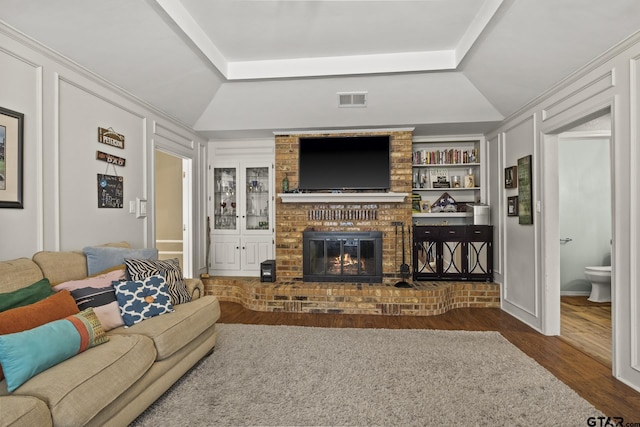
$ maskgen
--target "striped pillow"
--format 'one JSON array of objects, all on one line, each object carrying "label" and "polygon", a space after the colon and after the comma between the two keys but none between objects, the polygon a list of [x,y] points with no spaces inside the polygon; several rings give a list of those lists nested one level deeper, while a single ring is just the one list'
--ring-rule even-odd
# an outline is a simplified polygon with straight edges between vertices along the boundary
[{"label": "striped pillow", "polygon": [[155,275],[162,275],[165,279],[170,297],[173,305],[189,302],[192,300],[188,290],[177,258],[165,260],[130,259],[126,258],[125,262],[129,279],[133,281],[140,281]]}]

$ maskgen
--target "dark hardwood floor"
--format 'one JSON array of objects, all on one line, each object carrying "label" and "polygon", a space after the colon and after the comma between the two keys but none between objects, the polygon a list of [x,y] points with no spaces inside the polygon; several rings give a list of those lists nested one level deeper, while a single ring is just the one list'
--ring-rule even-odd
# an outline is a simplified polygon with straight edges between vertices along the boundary
[{"label": "dark hardwood floor", "polygon": [[[640,423],[640,393],[612,377],[611,368],[597,359],[585,353],[559,337],[544,336],[498,308],[462,308],[453,310],[438,316],[395,316],[373,315],[324,314],[255,312],[244,308],[241,304],[221,302],[222,315],[219,323],[229,323],[348,328],[429,329],[482,331],[487,330],[498,331],[508,340],[543,366],[607,416],[624,418],[624,423]],[[550,425],[557,425],[557,420],[550,420]]]}]

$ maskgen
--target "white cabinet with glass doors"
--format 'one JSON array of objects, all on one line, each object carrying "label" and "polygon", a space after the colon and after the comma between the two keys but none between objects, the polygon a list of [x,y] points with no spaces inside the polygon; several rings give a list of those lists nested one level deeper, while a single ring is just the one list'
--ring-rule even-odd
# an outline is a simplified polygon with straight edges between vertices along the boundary
[{"label": "white cabinet with glass doors", "polygon": [[220,162],[211,167],[210,198],[211,253],[210,262],[210,273],[214,275],[259,275],[260,263],[273,257],[274,234],[273,213],[273,166],[269,164],[248,162],[236,162],[232,163]]}]

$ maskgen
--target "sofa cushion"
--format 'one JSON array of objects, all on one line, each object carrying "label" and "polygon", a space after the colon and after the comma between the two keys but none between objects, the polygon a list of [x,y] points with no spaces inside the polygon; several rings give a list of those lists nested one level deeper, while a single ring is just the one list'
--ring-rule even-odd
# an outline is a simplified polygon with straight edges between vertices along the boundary
[{"label": "sofa cushion", "polygon": [[[113,336],[108,343],[90,349],[47,370],[32,378],[14,392],[13,396],[34,396],[46,402],[52,414],[54,425],[85,425],[144,375],[155,361],[156,353],[152,342],[149,338],[139,335],[129,335],[127,336]],[[5,384],[0,381],[0,388]]]},{"label": "sofa cushion", "polygon": [[0,262],[0,292],[10,292],[24,287],[34,283],[44,278],[42,272],[36,263],[27,258],[19,258],[12,260],[4,261]]},{"label": "sofa cushion", "polygon": [[51,414],[47,406],[42,400],[29,396],[0,396],[0,411],[3,426],[22,427],[20,426],[29,427],[35,426],[42,427],[52,426]]},{"label": "sofa cushion", "polygon": [[2,364],[8,391],[12,392],[32,377],[89,348],[103,343],[109,340],[92,310],[88,309],[80,313],[65,318],[65,319],[53,321],[29,330],[0,336],[0,363]]},{"label": "sofa cushion", "polygon": [[39,266],[43,273],[44,277],[48,278],[52,286],[65,281],[79,279],[83,278],[87,276],[86,258],[82,252],[76,251],[59,252],[55,251],[41,251],[33,255],[33,261]]},{"label": "sofa cushion", "polygon": [[173,257],[173,259],[163,260],[125,259],[128,277],[132,280],[142,280],[151,276],[160,274],[164,276],[166,281],[172,304],[177,305],[191,301],[191,296],[187,288],[178,259]]},{"label": "sofa cushion", "polygon": [[88,275],[93,275],[104,271],[112,267],[124,264],[125,258],[158,259],[158,252],[157,248],[147,248],[139,249],[123,248],[103,246],[94,246],[92,247],[85,247],[83,251],[86,257]]},{"label": "sofa cushion", "polygon": [[206,296],[188,303],[179,305],[174,307],[174,312],[146,320],[129,328],[119,328],[108,331],[110,336],[125,334],[139,334],[144,335],[152,339],[158,353],[157,360],[166,359],[182,348],[216,322],[220,316],[220,308],[218,299],[213,296]]},{"label": "sofa cushion", "polygon": [[[25,331],[47,323],[56,320],[62,319],[70,315],[78,313],[78,308],[73,298],[68,291],[64,291],[32,304],[8,310],[0,313],[0,335]],[[0,365],[0,380],[4,378],[4,373]]]},{"label": "sofa cushion", "polygon": [[[47,277],[54,286],[65,281],[81,279],[87,277],[88,273],[86,255],[81,251],[42,251],[35,254],[32,258],[42,271],[43,277]],[[103,247],[128,248],[129,246],[127,242],[106,243]]]},{"label": "sofa cushion", "polygon": [[79,309],[83,310],[87,308],[92,307],[106,331],[123,325],[124,324],[121,316],[112,282],[124,279],[125,273],[123,265],[121,269],[117,269],[107,273],[92,277],[79,280],[75,280],[64,282],[53,287],[54,291],[69,290]]},{"label": "sofa cushion", "polygon": [[11,292],[1,293],[0,296],[0,312],[19,307],[25,306],[39,301],[51,296],[54,292],[51,288],[50,282],[45,278],[28,286]]}]

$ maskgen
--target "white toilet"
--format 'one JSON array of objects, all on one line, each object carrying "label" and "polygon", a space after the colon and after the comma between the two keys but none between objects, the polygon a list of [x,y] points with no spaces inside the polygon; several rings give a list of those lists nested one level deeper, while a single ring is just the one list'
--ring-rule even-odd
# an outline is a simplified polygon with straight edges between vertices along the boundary
[{"label": "white toilet", "polygon": [[594,302],[611,302],[611,266],[589,266],[585,268],[584,273],[586,277],[592,284],[591,293],[588,300]]}]

